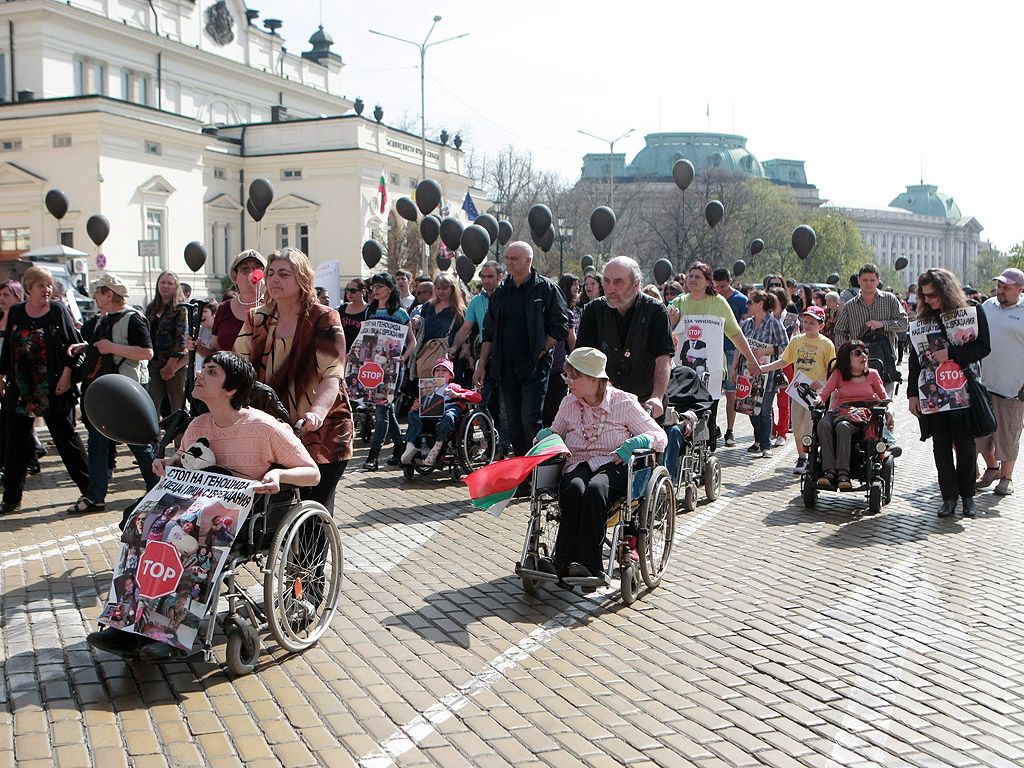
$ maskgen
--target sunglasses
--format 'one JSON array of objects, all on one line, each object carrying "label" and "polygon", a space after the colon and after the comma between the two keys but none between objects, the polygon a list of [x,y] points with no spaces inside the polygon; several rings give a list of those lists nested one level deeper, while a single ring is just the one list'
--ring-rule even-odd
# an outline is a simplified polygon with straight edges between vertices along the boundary
[{"label": "sunglasses", "polygon": [[869,355],[868,351],[864,349],[858,349],[853,349],[851,352],[852,355],[860,357],[868,357]]},{"label": "sunglasses", "polygon": [[779,283],[781,284],[769,284],[768,288],[783,288],[783,284]]},{"label": "sunglasses", "polygon": [[363,289],[357,288],[347,287],[346,289],[346,293],[361,293]]}]

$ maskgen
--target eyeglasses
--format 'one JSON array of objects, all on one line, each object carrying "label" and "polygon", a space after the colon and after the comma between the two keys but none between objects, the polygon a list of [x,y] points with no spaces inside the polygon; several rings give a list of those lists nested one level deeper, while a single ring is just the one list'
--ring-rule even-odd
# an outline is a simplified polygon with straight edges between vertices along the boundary
[{"label": "eyeglasses", "polygon": [[768,288],[783,288],[783,284],[779,283],[780,284],[770,284],[769,283]]},{"label": "eyeglasses", "polygon": [[566,372],[563,372],[561,375],[564,381],[568,382],[574,382],[582,378],[582,374],[573,375]]},{"label": "eyeglasses", "polygon": [[860,357],[868,357],[869,353],[866,349],[853,349],[851,352],[852,355]]},{"label": "eyeglasses", "polygon": [[926,299],[930,298],[935,297],[936,294],[933,292],[927,292],[921,291],[920,294],[921,297]]},{"label": "eyeglasses", "polygon": [[346,289],[346,293],[361,293],[363,289],[357,287],[355,288],[351,287],[347,287]]}]

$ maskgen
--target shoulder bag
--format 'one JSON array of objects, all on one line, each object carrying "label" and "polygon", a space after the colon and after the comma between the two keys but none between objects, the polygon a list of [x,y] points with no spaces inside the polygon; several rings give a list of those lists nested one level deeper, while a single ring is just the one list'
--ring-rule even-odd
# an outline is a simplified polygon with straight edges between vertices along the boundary
[{"label": "shoulder bag", "polygon": [[417,352],[416,365],[417,378],[422,379],[430,378],[436,363],[447,355],[449,347],[449,337],[455,322],[454,310],[452,310],[453,317],[448,330],[443,337],[427,340],[422,344]]},{"label": "shoulder bag", "polygon": [[975,438],[983,438],[994,434],[997,428],[997,423],[993,408],[990,394],[984,384],[978,380],[969,366],[963,370],[967,377],[967,387],[969,399],[969,421],[971,431]]}]

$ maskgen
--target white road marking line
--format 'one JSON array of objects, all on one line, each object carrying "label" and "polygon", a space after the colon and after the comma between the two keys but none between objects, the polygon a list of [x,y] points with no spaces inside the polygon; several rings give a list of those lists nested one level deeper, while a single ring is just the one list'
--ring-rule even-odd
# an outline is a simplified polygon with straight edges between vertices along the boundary
[{"label": "white road marking line", "polygon": [[25,562],[38,560],[63,554],[90,546],[100,545],[120,538],[121,532],[115,524],[70,535],[45,544],[28,545],[5,553],[0,557],[0,569],[19,566]]}]

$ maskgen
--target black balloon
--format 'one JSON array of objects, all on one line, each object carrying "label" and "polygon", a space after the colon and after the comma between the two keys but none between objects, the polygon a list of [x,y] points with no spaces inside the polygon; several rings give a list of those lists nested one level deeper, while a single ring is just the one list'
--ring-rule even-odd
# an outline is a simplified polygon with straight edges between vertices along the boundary
[{"label": "black balloon", "polygon": [[49,191],[46,195],[45,200],[45,204],[47,209],[52,216],[58,220],[62,219],[69,207],[69,199],[64,191],[57,189]]},{"label": "black balloon", "polygon": [[452,261],[450,257],[443,256],[439,252],[435,259],[438,269],[443,272],[446,271],[450,268]]},{"label": "black balloon", "polygon": [[484,261],[488,253],[490,247],[491,241],[487,231],[484,227],[474,223],[464,229],[462,234],[461,245],[463,252],[472,260],[475,265],[478,265]]},{"label": "black balloon", "polygon": [[712,200],[707,203],[704,212],[705,218],[709,226],[713,228],[724,218],[725,210],[723,204],[717,200]]},{"label": "black balloon", "polygon": [[540,204],[536,204],[530,210],[528,214],[528,223],[533,234],[537,236],[541,235],[552,225],[553,219],[550,209],[546,205]]},{"label": "black balloon", "polygon": [[910,264],[907,258],[903,256],[896,258],[894,266],[897,271],[900,271],[906,268]]},{"label": "black balloon", "polygon": [[675,162],[672,169],[672,173],[673,179],[678,188],[685,191],[689,187],[693,180],[695,172],[693,164],[688,160],[684,158]]},{"label": "black balloon", "polygon": [[184,252],[184,259],[187,265],[192,272],[197,272],[202,268],[206,261],[207,257],[207,250],[204,244],[197,241],[193,241],[186,246]]},{"label": "black balloon", "polygon": [[84,408],[90,423],[108,439],[132,445],[145,445],[155,442],[159,437],[159,419],[151,397],[143,386],[127,376],[108,375],[97,378],[88,388],[84,398]]},{"label": "black balloon", "polygon": [[539,235],[533,233],[534,242],[538,245],[544,253],[549,252],[553,245],[555,240],[555,231],[553,223],[546,231]]},{"label": "black balloon", "polygon": [[499,233],[499,227],[497,219],[493,216],[489,214],[481,214],[475,220],[473,224],[483,227],[487,233],[491,244],[497,241]]},{"label": "black balloon", "polygon": [[415,222],[418,218],[418,211],[416,205],[410,197],[400,197],[395,204],[395,208],[401,217],[409,221]]},{"label": "black balloon", "polygon": [[746,263],[741,259],[738,260],[733,263],[733,276],[739,276],[743,274],[746,268]]},{"label": "black balloon", "polygon": [[669,281],[673,272],[673,265],[668,259],[663,258],[656,261],[653,267],[653,272],[656,283],[661,284]]},{"label": "black balloon", "polygon": [[373,239],[365,241],[362,247],[362,254],[363,260],[368,268],[372,268],[379,263],[383,255],[383,249],[380,243]]},{"label": "black balloon", "polygon": [[590,220],[590,225],[592,233],[596,240],[600,242],[607,238],[612,232],[616,223],[616,217],[612,209],[606,206],[599,206],[593,211]]},{"label": "black balloon", "polygon": [[804,260],[814,248],[816,244],[816,236],[814,230],[810,227],[806,225],[800,225],[794,231],[792,235],[792,247],[800,259]]},{"label": "black balloon", "polygon": [[472,280],[476,272],[476,265],[464,254],[458,257],[456,261],[456,271],[459,277],[467,284]]},{"label": "black balloon", "polygon": [[760,238],[756,238],[750,243],[749,250],[751,256],[755,256],[763,250],[764,246],[764,242]]},{"label": "black balloon", "polygon": [[460,247],[463,230],[463,225],[459,220],[453,217],[446,217],[440,224],[440,235],[443,242],[450,250],[455,251]]},{"label": "black balloon", "polygon": [[251,198],[246,201],[246,209],[255,222],[259,222],[265,215],[265,211],[256,207]]},{"label": "black balloon", "polygon": [[416,204],[422,214],[427,215],[436,209],[440,202],[442,193],[440,185],[434,180],[427,179],[420,182],[417,186],[414,194],[415,198]]},{"label": "black balloon", "polygon": [[832,273],[826,278],[826,283],[830,285],[837,285],[840,280],[840,275],[837,273]]},{"label": "black balloon", "polygon": [[498,242],[503,246],[507,244],[511,238],[513,233],[513,229],[511,223],[506,220],[500,220],[498,223]]},{"label": "black balloon", "polygon": [[440,233],[440,221],[435,215],[430,215],[425,217],[420,223],[420,232],[423,239],[428,245],[432,245],[437,239]]},{"label": "black balloon", "polygon": [[589,254],[586,254],[580,258],[581,269],[586,270],[594,266],[594,260],[593,256]]},{"label": "black balloon", "polygon": [[103,215],[98,214],[90,217],[87,222],[86,227],[88,235],[95,245],[100,246],[108,236],[110,231],[110,221]]},{"label": "black balloon", "polygon": [[257,210],[265,211],[273,201],[274,197],[274,188],[271,182],[265,178],[257,178],[252,181],[249,188],[249,197]]}]

